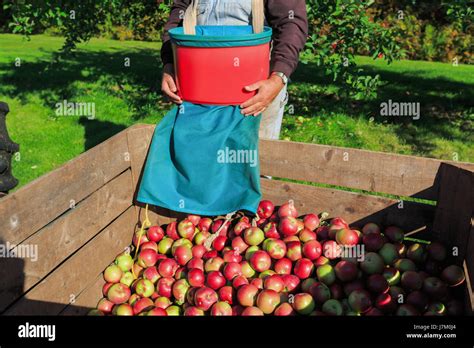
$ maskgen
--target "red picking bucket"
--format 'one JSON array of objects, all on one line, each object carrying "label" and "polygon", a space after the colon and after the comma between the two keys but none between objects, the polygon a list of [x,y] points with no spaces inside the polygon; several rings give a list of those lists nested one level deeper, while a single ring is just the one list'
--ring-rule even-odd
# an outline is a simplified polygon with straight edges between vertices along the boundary
[{"label": "red picking bucket", "polygon": [[176,80],[180,97],[184,100],[195,103],[204,104],[238,105],[252,97],[256,93],[246,91],[243,87],[268,78],[270,67],[269,51],[270,53],[269,43],[251,46],[211,47],[175,46],[175,62]]}]

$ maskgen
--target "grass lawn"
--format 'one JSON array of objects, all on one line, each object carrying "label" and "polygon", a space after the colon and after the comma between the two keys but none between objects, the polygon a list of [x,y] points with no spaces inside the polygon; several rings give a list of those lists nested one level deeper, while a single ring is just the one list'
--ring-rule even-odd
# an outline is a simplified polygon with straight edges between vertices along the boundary
[{"label": "grass lawn", "polygon": [[[17,35],[0,35],[0,100],[8,103],[11,111],[7,119],[10,136],[21,145],[21,153],[14,165],[14,174],[22,185],[51,170],[134,123],[157,123],[171,106],[160,96],[159,44],[142,42],[121,42],[95,38],[86,44],[82,44],[73,58],[54,63],[54,54],[62,45],[62,38],[34,35],[30,42]],[[382,62],[359,56],[358,63],[372,73],[379,73],[385,83],[376,99],[356,101],[341,96],[340,86],[324,76],[315,64],[301,65],[294,75],[290,91],[289,110],[294,112],[285,117],[282,138],[297,141],[310,142],[432,157],[444,159],[474,162],[474,67],[425,62],[401,61],[389,66]],[[390,118],[380,116],[380,102],[395,101],[412,101],[421,103],[421,117],[418,121],[406,117]],[[64,100],[75,102],[94,102],[96,106],[96,118],[91,120],[85,117],[55,116],[55,104]],[[20,59],[20,67],[15,66],[15,59]],[[131,66],[124,66],[127,58]]]}]

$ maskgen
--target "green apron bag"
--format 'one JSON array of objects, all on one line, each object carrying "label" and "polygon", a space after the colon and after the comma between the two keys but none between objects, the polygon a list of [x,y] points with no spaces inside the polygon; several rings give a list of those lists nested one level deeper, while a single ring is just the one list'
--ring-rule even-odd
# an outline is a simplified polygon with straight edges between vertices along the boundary
[{"label": "green apron bag", "polygon": [[156,128],[154,134],[145,166],[137,198],[139,202],[146,203],[170,209],[174,211],[211,216],[227,214],[239,210],[246,210],[255,214],[261,197],[260,182],[260,173],[258,157],[258,134],[261,117],[247,117],[241,114],[239,106],[201,105],[185,102],[181,106],[173,108]]}]

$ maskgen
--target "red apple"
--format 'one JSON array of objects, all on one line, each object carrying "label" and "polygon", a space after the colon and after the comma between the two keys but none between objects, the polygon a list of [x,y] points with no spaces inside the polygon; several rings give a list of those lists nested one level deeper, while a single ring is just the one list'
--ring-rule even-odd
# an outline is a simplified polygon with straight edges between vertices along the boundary
[{"label": "red apple", "polygon": [[288,216],[297,218],[296,217],[298,216],[297,211],[292,200],[290,200],[290,201],[280,206],[280,207],[278,210],[278,216],[281,218],[288,217]]},{"label": "red apple", "polygon": [[300,279],[295,275],[289,274],[285,274],[281,276],[283,281],[284,281],[285,286],[283,290],[283,292],[287,292],[290,293],[296,290],[298,287],[300,283]]},{"label": "red apple", "polygon": [[226,302],[220,301],[222,302],[218,302],[213,305],[210,312],[211,316],[231,316],[233,315],[232,311],[232,307]]},{"label": "red apple", "polygon": [[201,219],[201,217],[197,215],[189,214],[187,217],[187,218],[193,225],[197,227]]},{"label": "red apple", "polygon": [[157,283],[157,291],[160,296],[169,298],[171,295],[172,290],[172,286],[175,281],[175,279],[170,277],[166,277],[159,279]]},{"label": "red apple", "polygon": [[204,273],[202,269],[194,268],[189,270],[188,275],[188,280],[189,284],[193,287],[200,287],[204,286],[205,278],[205,277]]},{"label": "red apple", "polygon": [[191,250],[192,250],[192,254],[194,258],[202,258],[204,254],[207,250],[206,249],[203,245],[196,245],[194,246],[193,246]]},{"label": "red apple", "polygon": [[206,282],[206,286],[207,286],[215,290],[217,290],[226,284],[226,280],[225,278],[220,271],[213,271],[208,274],[207,273]]},{"label": "red apple", "polygon": [[296,218],[289,216],[281,219],[279,223],[278,228],[279,232],[284,236],[292,236],[297,234],[299,226]]},{"label": "red apple", "polygon": [[142,250],[150,249],[156,252],[158,252],[158,246],[156,242],[153,241],[149,241],[142,244],[141,243],[140,250],[144,251]]},{"label": "red apple", "polygon": [[201,270],[204,271],[204,261],[200,258],[193,257],[186,265],[187,268],[190,269],[196,268]]},{"label": "red apple", "polygon": [[266,289],[273,290],[277,292],[280,292],[284,290],[285,284],[281,276],[276,274],[274,274],[264,279],[264,288]]},{"label": "red apple", "polygon": [[213,219],[205,217],[207,218],[201,218],[197,226],[200,231],[209,231],[210,228],[212,224],[212,220]]},{"label": "red apple", "polygon": [[233,249],[236,253],[241,254],[245,252],[249,246],[250,245],[246,244],[244,240],[239,236],[238,236],[234,238],[231,243]]},{"label": "red apple", "polygon": [[317,233],[309,230],[310,229],[304,228],[298,235],[300,241],[304,243],[309,242],[307,241],[317,240]]},{"label": "red apple", "polygon": [[113,311],[114,315],[121,316],[132,316],[134,315],[133,308],[130,304],[124,303],[126,304],[121,304],[114,307]]},{"label": "red apple", "polygon": [[[177,223],[178,222],[174,221],[170,223],[169,223],[166,228],[166,235],[172,239],[172,240],[176,240],[180,238],[177,231]],[[193,231],[194,233],[194,230]]]},{"label": "red apple", "polygon": [[193,257],[191,248],[187,247],[188,246],[181,245],[176,248],[174,255],[175,260],[177,261],[179,265],[183,266],[187,264],[189,260]]},{"label": "red apple", "polygon": [[263,278],[255,278],[251,280],[250,284],[255,286],[256,287],[261,290],[262,288],[263,290]]},{"label": "red apple", "polygon": [[244,285],[240,287],[237,291],[237,299],[240,304],[241,305],[245,307],[250,307],[254,305],[255,303],[258,292],[258,288],[255,286],[251,284],[247,285]]},{"label": "red apple", "polygon": [[147,316],[166,316],[169,314],[167,314],[166,310],[163,309],[158,307],[156,307],[148,311]]},{"label": "red apple", "polygon": [[219,300],[222,301],[229,303],[231,305],[233,304],[234,292],[234,288],[231,286],[223,286],[223,287],[219,289],[218,294]]},{"label": "red apple", "polygon": [[336,232],[336,242],[341,245],[353,246],[354,245],[358,244],[359,240],[359,236],[357,232],[355,230],[347,229],[342,229]]},{"label": "red apple", "polygon": [[362,231],[364,235],[375,234],[380,234],[380,229],[378,225],[374,223],[368,223],[363,226]]},{"label": "red apple", "polygon": [[162,240],[165,234],[164,230],[159,226],[152,226],[148,229],[147,234],[147,236],[149,240],[157,243],[158,242]]},{"label": "red apple", "polygon": [[204,265],[205,272],[209,273],[210,272],[215,271],[219,271],[223,265],[224,264],[224,260],[221,258],[217,256],[215,257],[213,257],[207,260]]},{"label": "red apple", "polygon": [[275,268],[274,266],[275,271],[279,274],[291,274],[292,268],[292,262],[290,259],[286,258],[282,258],[275,263]]},{"label": "red apple", "polygon": [[197,308],[202,309],[200,310],[206,311],[215,303],[217,302],[218,298],[218,296],[216,292],[212,289],[204,286],[195,291],[194,302]]},{"label": "red apple", "polygon": [[185,219],[181,221],[180,221],[177,227],[179,236],[187,239],[192,240],[193,237],[195,233],[195,226],[189,219]]},{"label": "red apple", "polygon": [[179,267],[179,266],[175,260],[171,259],[165,259],[159,262],[158,269],[159,272],[162,277],[173,277]]},{"label": "red apple", "polygon": [[267,289],[263,290],[258,294],[256,303],[258,308],[265,314],[271,314],[280,303],[280,296],[276,291]]},{"label": "red apple", "polygon": [[245,243],[249,245],[254,246],[261,244],[265,238],[264,232],[259,228],[257,227],[251,227],[247,229],[246,229],[243,234]]},{"label": "red apple", "polygon": [[238,276],[234,278],[232,282],[232,287],[236,289],[243,285],[249,284],[249,282],[247,278],[243,276]]},{"label": "red apple", "polygon": [[329,226],[321,226],[316,229],[316,231],[317,239],[321,241],[327,240],[329,237]]},{"label": "red apple", "polygon": [[282,259],[285,255],[287,251],[287,247],[285,243],[282,240],[278,239],[267,239],[264,244],[264,248],[266,252],[270,255],[271,258],[276,259]]},{"label": "red apple", "polygon": [[271,263],[271,259],[268,253],[264,251],[260,250],[258,250],[251,256],[250,261],[252,268],[259,272],[263,272],[269,269],[270,269]]},{"label": "red apple", "polygon": [[140,298],[132,305],[133,309],[134,315],[137,315],[141,313],[145,312],[154,308],[154,304],[152,300],[148,298]]},{"label": "red apple", "polygon": [[336,275],[338,279],[344,282],[349,282],[353,280],[357,277],[358,273],[358,270],[357,265],[349,261],[342,260],[337,263],[334,269]]},{"label": "red apple", "polygon": [[119,283],[122,277],[123,273],[123,272],[119,266],[115,264],[114,264],[107,267],[104,272],[104,278],[106,282],[111,283]]},{"label": "red apple", "polygon": [[262,219],[265,219],[270,218],[273,213],[275,207],[273,203],[271,201],[267,200],[262,200],[259,205],[257,211],[258,216]]},{"label": "red apple", "polygon": [[226,244],[227,238],[223,236],[219,236],[213,241],[212,246],[215,250],[220,251],[224,248],[225,244]]},{"label": "red apple", "polygon": [[265,238],[272,238],[279,239],[280,237],[279,233],[277,229],[277,223],[272,221],[265,224],[264,229],[263,229],[265,236]]},{"label": "red apple", "polygon": [[125,285],[121,283],[118,283],[114,284],[108,289],[107,294],[107,299],[113,303],[116,304],[121,304],[127,302],[131,295],[131,291],[130,288]]},{"label": "red apple", "polygon": [[224,252],[223,253],[223,258],[224,262],[229,263],[233,262],[237,262],[238,263],[242,261],[242,256],[234,250],[228,250]]},{"label": "red apple", "polygon": [[253,307],[248,307],[243,310],[241,314],[241,316],[262,316],[265,314],[257,307],[251,306]]},{"label": "red apple", "polygon": [[151,297],[155,290],[153,283],[150,280],[146,279],[141,279],[136,283],[135,290],[135,291],[139,296],[144,297]]},{"label": "red apple", "polygon": [[204,316],[205,314],[203,310],[198,308],[194,306],[189,306],[191,307],[187,307],[184,312],[184,316]]},{"label": "red apple", "polygon": [[304,226],[310,230],[310,231],[314,231],[319,225],[320,224],[320,220],[318,216],[314,214],[307,214],[304,218]]},{"label": "red apple", "polygon": [[243,232],[245,230],[253,226],[247,221],[239,221],[234,227],[233,229],[234,233],[236,236],[240,236]]},{"label": "red apple", "polygon": [[154,266],[151,267],[149,267],[144,270],[143,275],[144,279],[150,280],[154,285],[161,277],[156,267]]},{"label": "red apple", "polygon": [[114,303],[110,301],[106,298],[102,298],[98,303],[96,308],[104,313],[108,314],[112,312],[114,305]]},{"label": "red apple", "polygon": [[306,258],[302,258],[297,261],[294,267],[294,274],[300,278],[300,279],[304,279],[308,278],[311,274],[313,270],[314,266],[313,263],[310,259]]},{"label": "red apple", "polygon": [[133,244],[133,245],[137,247],[142,245],[144,243],[149,241],[144,231],[138,231],[134,234],[132,242]]},{"label": "red apple", "polygon": [[304,315],[308,315],[313,311],[315,307],[315,303],[313,298],[310,294],[306,293],[300,293],[295,295],[293,304],[293,308],[300,314]]},{"label": "red apple", "polygon": [[154,266],[158,260],[158,255],[155,250],[148,249],[146,249],[139,252],[138,257],[138,263],[140,266],[145,268],[148,267]]},{"label": "red apple", "polygon": [[286,302],[281,304],[275,309],[274,314],[276,316],[291,316],[295,315],[295,313],[292,306],[288,303]]},{"label": "red apple", "polygon": [[322,247],[320,243],[316,240],[310,240],[304,244],[302,249],[303,255],[307,258],[311,260],[315,260],[321,256],[322,254]]},{"label": "red apple", "polygon": [[292,261],[296,261],[302,257],[302,247],[300,242],[298,241],[287,242],[287,248],[286,257]]},{"label": "red apple", "polygon": [[242,269],[240,264],[236,262],[230,262],[225,265],[223,271],[224,276],[227,280],[231,280],[234,279],[234,278],[242,275]]}]

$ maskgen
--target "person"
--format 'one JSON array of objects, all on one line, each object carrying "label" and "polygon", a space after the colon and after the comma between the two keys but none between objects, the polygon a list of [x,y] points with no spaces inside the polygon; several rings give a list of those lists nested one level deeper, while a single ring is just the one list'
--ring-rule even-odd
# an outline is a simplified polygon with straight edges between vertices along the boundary
[{"label": "person", "polygon": [[[242,114],[249,116],[257,116],[262,113],[262,119],[259,136],[264,139],[279,139],[284,110],[288,99],[287,88],[288,80],[298,65],[299,54],[304,47],[308,33],[308,25],[305,0],[263,0],[264,4],[266,24],[273,28],[271,63],[271,73],[268,79],[260,81],[244,88],[249,91],[257,91],[256,95],[240,105]],[[252,0],[200,0],[198,4],[197,25],[249,25],[251,21]],[[177,94],[177,88],[174,79],[173,52],[168,31],[182,24],[183,15],[188,7],[193,4],[191,0],[175,0],[172,6],[169,18],[165,26],[161,54],[163,66],[162,91],[173,103],[180,104],[183,102]]]}]

